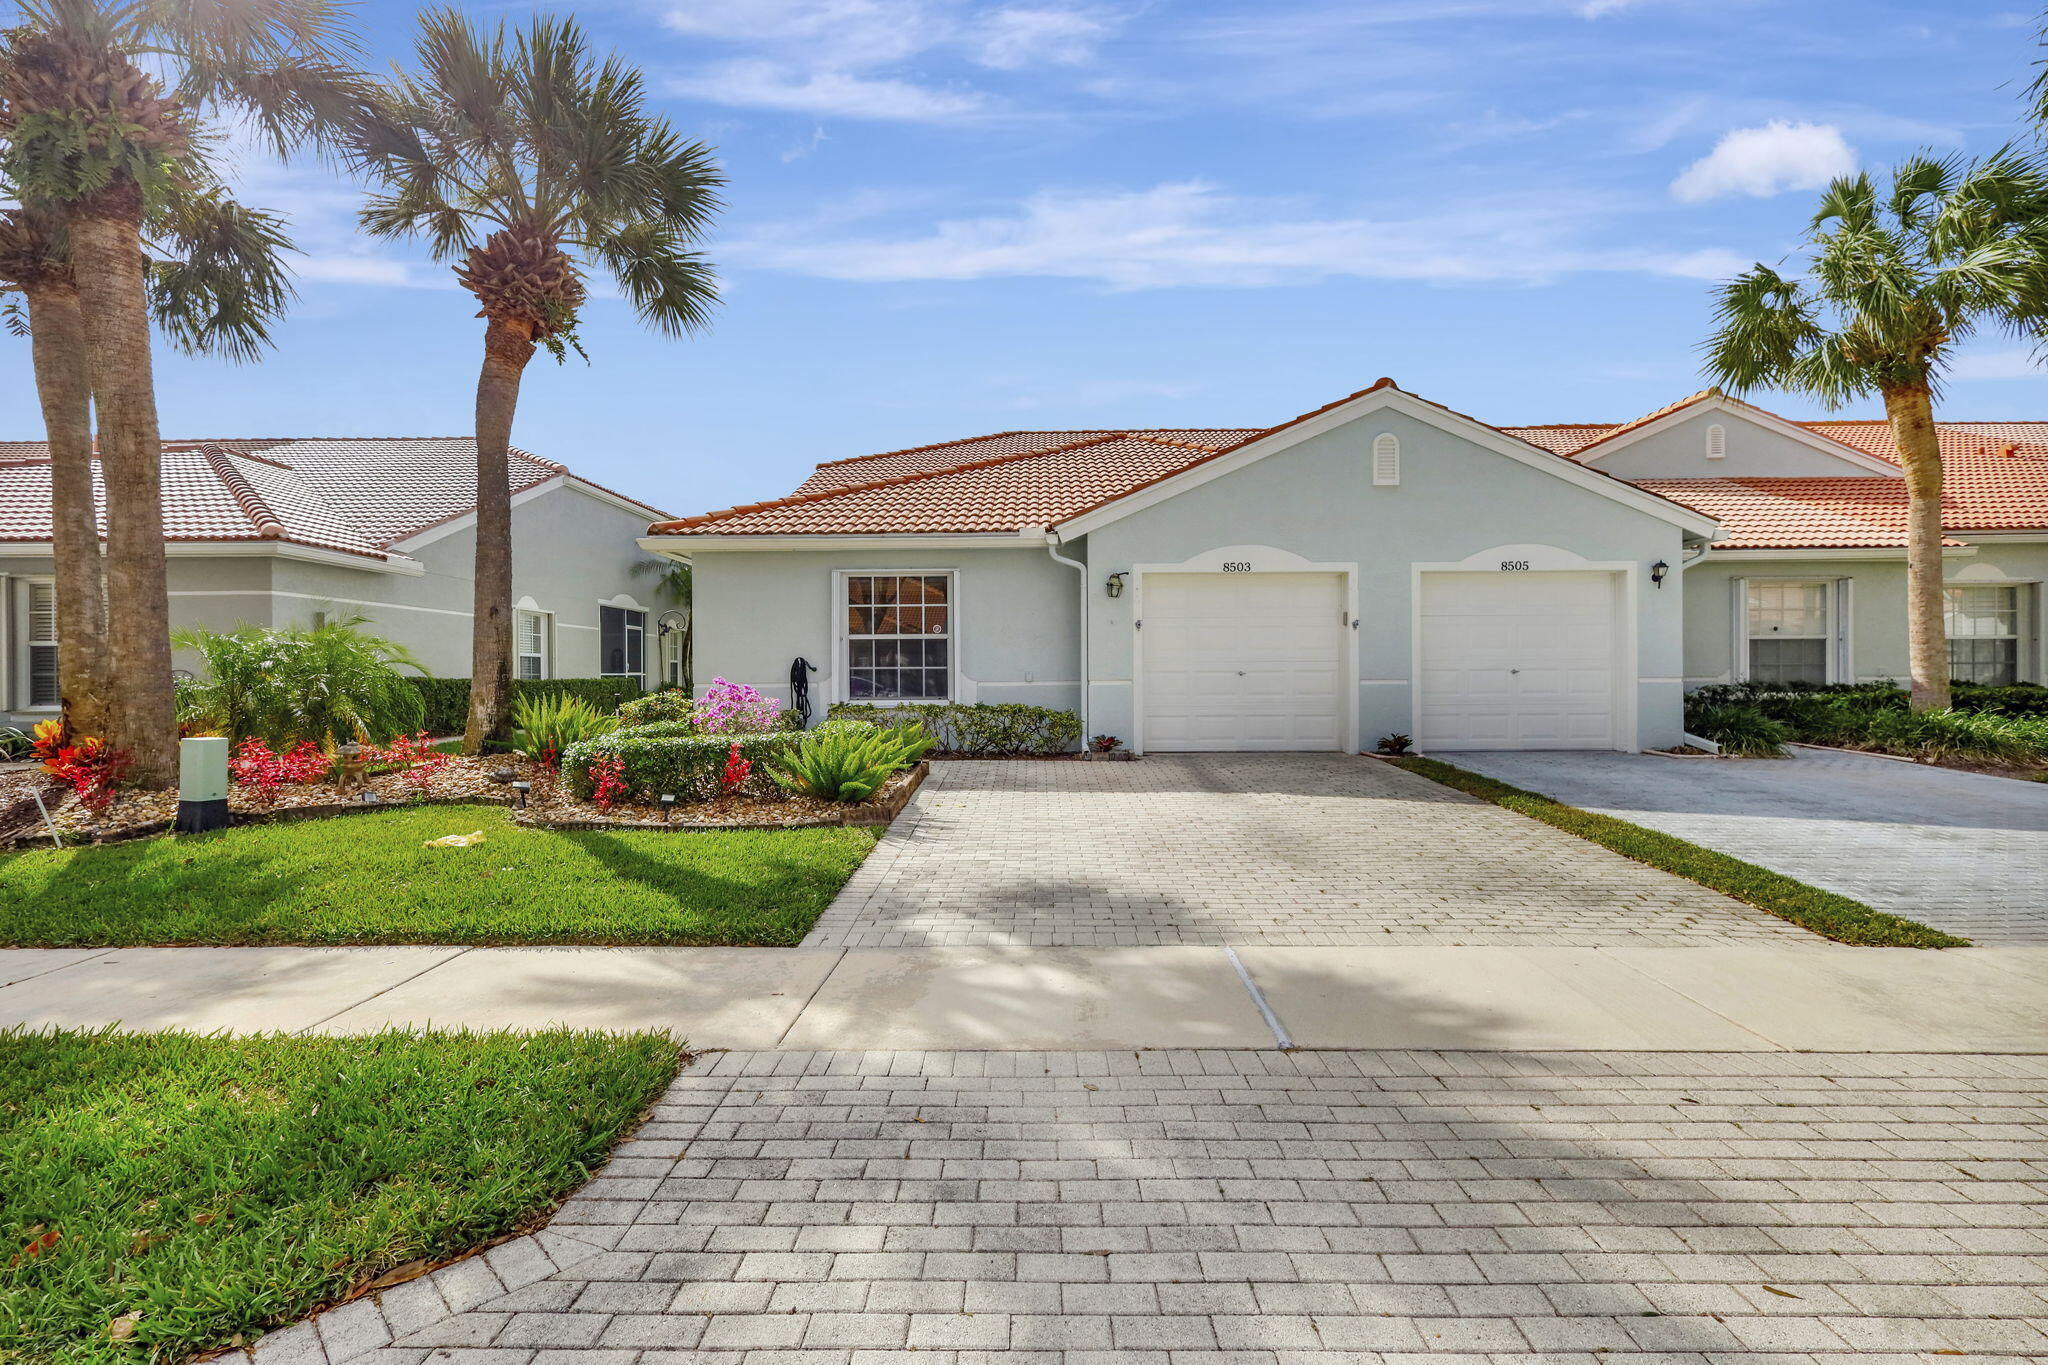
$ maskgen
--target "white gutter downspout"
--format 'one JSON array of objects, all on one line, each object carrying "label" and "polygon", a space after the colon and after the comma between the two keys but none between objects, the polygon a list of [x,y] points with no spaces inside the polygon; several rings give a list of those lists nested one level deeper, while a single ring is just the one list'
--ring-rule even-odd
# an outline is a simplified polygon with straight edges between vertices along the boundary
[{"label": "white gutter downspout", "polygon": [[1089,613],[1091,597],[1089,590],[1089,570],[1086,563],[1063,555],[1058,551],[1063,542],[1057,529],[1050,527],[1046,529],[1048,553],[1053,560],[1076,570],[1079,576],[1079,713],[1084,751],[1089,732],[1090,697],[1089,648],[1090,630]]}]

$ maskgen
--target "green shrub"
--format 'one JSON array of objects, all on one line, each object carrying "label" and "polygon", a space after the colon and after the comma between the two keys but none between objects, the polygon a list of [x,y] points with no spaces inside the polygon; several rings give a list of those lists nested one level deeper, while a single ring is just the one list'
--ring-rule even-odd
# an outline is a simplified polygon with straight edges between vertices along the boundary
[{"label": "green shrub", "polygon": [[1874,719],[1859,746],[1891,754],[1935,761],[1946,759],[1991,765],[2018,766],[2048,761],[2048,722],[2033,718],[1971,713],[1951,709],[1917,714],[1887,713]]},{"label": "green shrub", "polygon": [[1958,683],[1953,688],[1952,707],[1959,711],[2027,717],[2048,717],[2048,688],[2037,684],[2021,684],[2003,687],[1994,687]]},{"label": "green shrub", "polygon": [[1755,707],[1725,703],[1687,708],[1686,731],[1713,741],[1726,753],[1756,757],[1782,757],[1783,745],[1792,737],[1789,728]]},{"label": "green shrub", "polygon": [[731,746],[737,742],[741,755],[755,766],[740,791],[752,794],[772,794],[778,789],[768,773],[768,763],[795,751],[802,736],[787,732],[735,736],[694,734],[685,724],[673,722],[626,728],[570,745],[561,755],[562,774],[574,796],[587,799],[592,790],[589,767],[596,759],[618,757],[625,763],[622,774],[630,800],[646,801],[668,793],[685,803],[710,800],[721,793],[721,779]]},{"label": "green shrub", "polygon": [[225,633],[192,627],[173,633],[174,645],[200,653],[206,663],[205,677],[180,681],[177,692],[179,722],[213,730],[236,743],[254,737],[279,750],[308,739],[328,750],[346,742],[383,741],[424,728],[422,697],[403,670],[420,668],[404,647],[357,629],[366,618],[352,617],[305,629],[244,626]]},{"label": "green shrub", "polygon": [[2048,689],[2032,685],[1997,688],[1958,684],[1951,710],[1911,714],[1908,692],[1889,683],[1821,686],[1744,683],[1704,687],[1687,696],[1687,729],[1718,741],[1707,717],[1741,711],[1781,727],[1793,741],[1878,752],[1930,761],[1945,759],[1992,765],[2019,766],[2048,762]]},{"label": "green shrub", "polygon": [[934,739],[938,750],[952,754],[977,757],[1029,754],[1055,754],[1070,751],[1081,736],[1081,721],[1075,712],[1012,703],[994,704],[922,703],[885,707],[866,703],[838,703],[829,708],[828,719],[861,719],[885,726],[908,716],[919,721]]},{"label": "green shrub", "polygon": [[[626,677],[600,677],[596,678],[514,679],[510,692],[515,702],[523,696],[572,695],[586,700],[602,714],[610,714],[642,694],[637,679]],[[422,727],[436,735],[461,734],[466,727],[470,685],[468,678],[415,677],[407,680],[419,691],[426,708]]]},{"label": "green shrub", "polygon": [[602,714],[590,702],[579,696],[558,693],[553,695],[528,695],[515,698],[512,718],[515,729],[512,737],[515,748],[537,761],[549,764],[571,745],[616,730],[619,724],[617,718]]},{"label": "green shrub", "polygon": [[33,737],[27,732],[14,727],[0,726],[0,761],[13,761],[30,757],[33,745]]},{"label": "green shrub", "polygon": [[623,726],[633,727],[659,722],[688,721],[694,707],[693,698],[679,689],[666,689],[649,693],[618,708],[618,719]]},{"label": "green shrub", "polygon": [[855,803],[869,799],[895,773],[911,767],[933,746],[934,740],[915,719],[890,729],[843,717],[829,722],[803,737],[795,751],[770,763],[772,780],[789,789],[828,800]]}]

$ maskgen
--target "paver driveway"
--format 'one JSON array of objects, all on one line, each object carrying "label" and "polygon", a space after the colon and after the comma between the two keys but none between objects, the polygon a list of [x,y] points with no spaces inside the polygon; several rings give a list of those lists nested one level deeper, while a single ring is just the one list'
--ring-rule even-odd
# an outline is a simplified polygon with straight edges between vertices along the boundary
[{"label": "paver driveway", "polygon": [[994,761],[937,763],[927,784],[817,923],[806,946],[1257,944],[1545,944],[1586,947],[1617,942],[1814,941],[1806,932],[1698,886],[1372,759],[1334,754],[1155,755],[1133,763]]},{"label": "paver driveway", "polygon": [[1950,1356],[2017,1361],[2048,1351],[2045,1058],[1800,1055],[1172,1051],[1097,1053],[781,1053],[710,1055],[681,1077],[649,1122],[544,1231],[260,1341],[254,1365],[733,1365],[1302,1365],[1460,1355],[1469,1361],[1900,1362]]},{"label": "paver driveway", "polygon": [[1494,753],[1453,755],[1454,762],[1505,782],[1661,830],[1985,944],[2048,944],[2048,786],[1829,750],[1797,749],[1792,760],[1678,761],[1655,756],[1600,753]]}]

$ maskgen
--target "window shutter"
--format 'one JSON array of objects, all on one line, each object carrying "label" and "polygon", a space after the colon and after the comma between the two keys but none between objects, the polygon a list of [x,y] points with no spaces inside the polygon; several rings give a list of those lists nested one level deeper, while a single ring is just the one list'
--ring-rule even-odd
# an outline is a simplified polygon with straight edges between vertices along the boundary
[{"label": "window shutter", "polygon": [[1705,435],[1705,458],[1715,460],[1726,458],[1726,427],[1720,424],[1712,424],[1707,427]]},{"label": "window shutter", "polygon": [[57,638],[56,611],[56,596],[53,584],[48,582],[29,583],[29,619],[28,640],[33,643],[54,643]]},{"label": "window shutter", "polygon": [[49,582],[28,583],[28,629],[27,634],[28,704],[36,707],[60,705],[61,693],[58,664],[56,602],[54,584]]},{"label": "window shutter", "polygon": [[536,612],[520,612],[517,617],[518,637],[518,653],[537,656],[541,653],[541,639],[542,635],[540,614]]},{"label": "window shutter", "polygon": [[1400,457],[1398,437],[1391,433],[1382,433],[1374,439],[1372,450],[1372,483],[1376,486],[1397,486],[1400,481]]}]

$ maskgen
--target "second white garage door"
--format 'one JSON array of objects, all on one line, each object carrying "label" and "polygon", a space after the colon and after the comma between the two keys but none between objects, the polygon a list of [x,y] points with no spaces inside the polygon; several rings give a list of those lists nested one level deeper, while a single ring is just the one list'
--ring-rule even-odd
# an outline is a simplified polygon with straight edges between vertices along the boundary
[{"label": "second white garage door", "polygon": [[1144,745],[1148,750],[1335,750],[1345,743],[1341,709],[1347,628],[1341,579],[1337,574],[1147,574],[1143,580],[1140,686]]},{"label": "second white garage door", "polygon": [[1618,749],[1617,678],[1618,622],[1615,575],[1589,572],[1427,573],[1421,577],[1419,749]]}]

